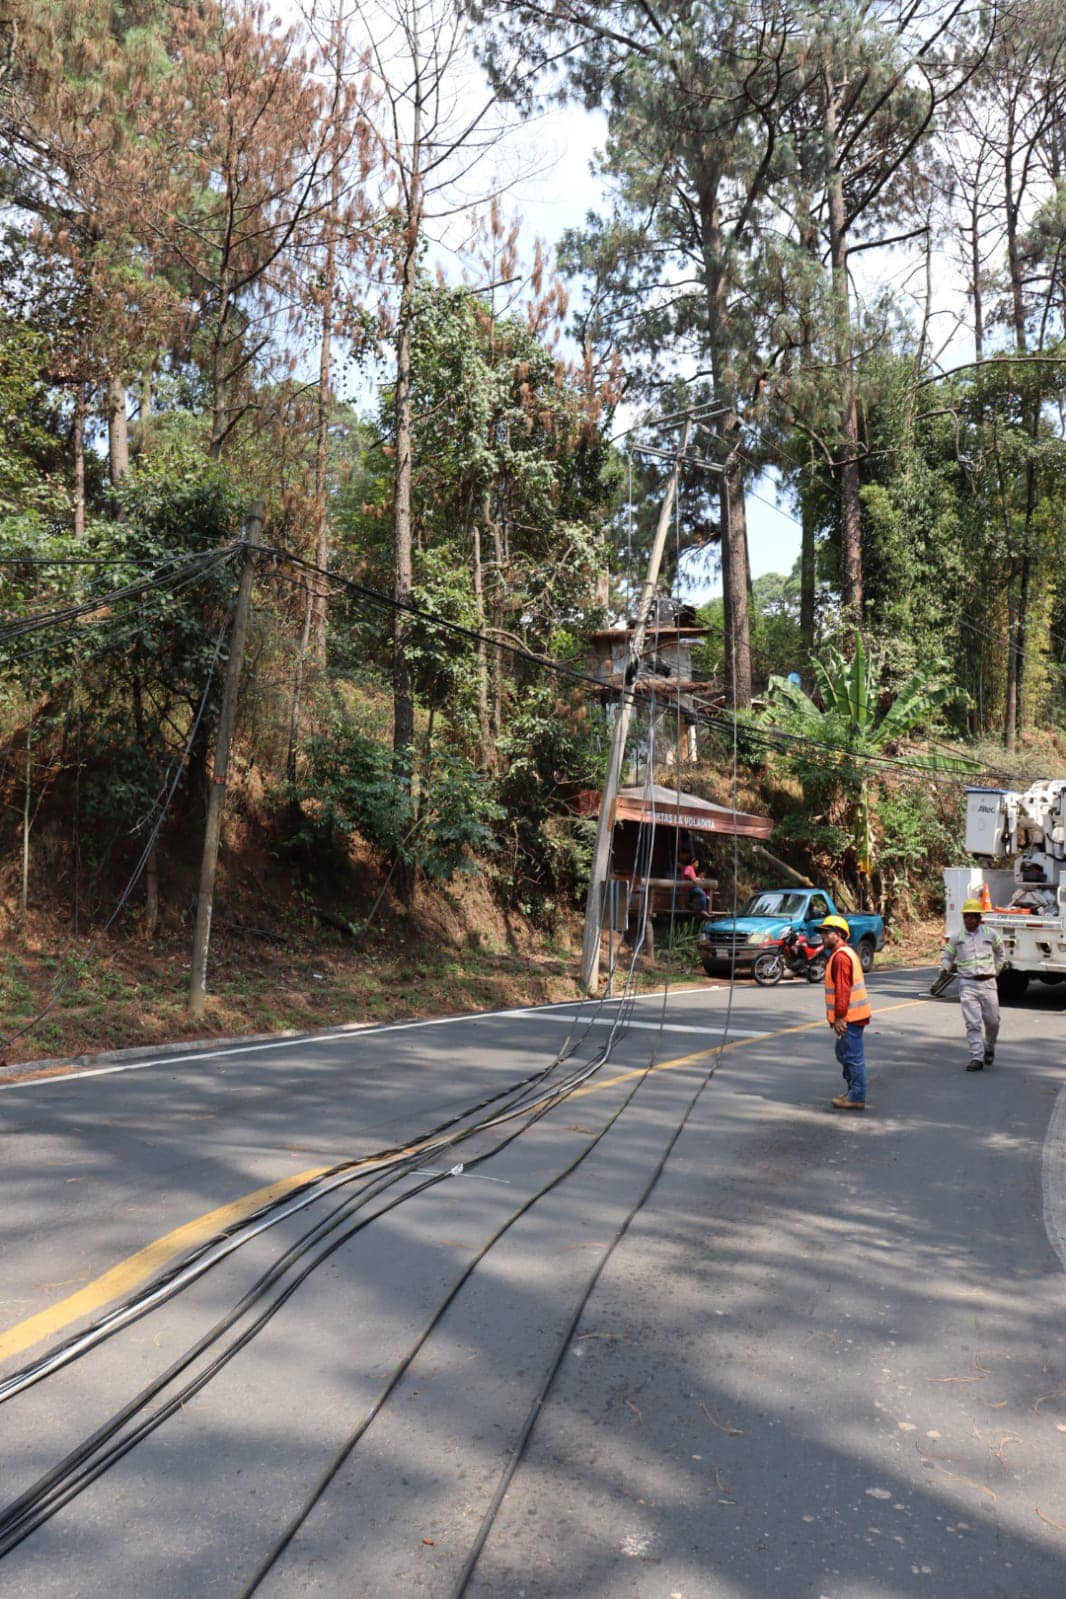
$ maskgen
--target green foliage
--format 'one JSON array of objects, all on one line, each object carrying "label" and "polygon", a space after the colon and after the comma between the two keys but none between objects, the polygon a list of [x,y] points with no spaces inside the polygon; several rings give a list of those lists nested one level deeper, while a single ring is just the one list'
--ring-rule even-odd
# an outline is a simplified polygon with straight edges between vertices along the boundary
[{"label": "green foliage", "polygon": [[[417,302],[412,347],[413,462],[412,502],[416,603],[483,632],[490,626],[539,646],[559,624],[584,624],[604,562],[605,532],[619,489],[618,464],[589,413],[587,397],[532,328],[516,315],[499,315],[470,289],[422,286]],[[333,508],[345,566],[380,588],[392,587],[392,393],[385,391],[376,427],[350,426],[344,447],[347,459]],[[476,683],[473,656],[458,639],[415,625],[417,692],[423,704],[454,708],[460,725],[468,730]],[[391,649],[389,620],[380,616],[367,652],[384,663]],[[475,594],[475,545],[479,553],[482,595]]]},{"label": "green foliage", "polygon": [[[181,584],[153,588],[133,599],[116,597],[125,584],[154,570],[163,576],[185,557],[232,539],[238,527],[237,506],[223,476],[196,456],[165,469],[143,463],[128,475],[119,498],[121,520],[92,520],[79,544],[60,530],[7,526],[0,538],[0,588],[12,609],[46,611],[64,604],[90,604],[85,616],[0,645],[0,685],[16,716],[32,715],[34,745],[48,749],[51,779],[70,788],[85,859],[97,862],[120,839],[117,861],[127,857],[155,809],[174,759],[183,751],[215,657],[217,637],[235,588],[232,566],[224,564]],[[221,691],[221,672],[217,672],[187,772],[192,785],[201,771]],[[86,564],[61,564],[71,555]]]},{"label": "green foliage", "polygon": [[494,826],[504,818],[504,811],[493,797],[490,782],[458,749],[444,744],[433,751],[432,764],[419,789],[417,822],[406,846],[409,860],[428,878],[448,880],[459,872],[475,872],[481,868],[474,857],[488,853],[494,846]]},{"label": "green foliage", "polygon": [[297,793],[306,815],[304,828],[291,842],[311,844],[345,838],[355,831],[385,856],[401,849],[412,820],[410,796],[395,781],[388,747],[357,730],[338,712],[325,732],[310,741],[306,749],[306,770]]},{"label": "green foliage", "polygon": [[[767,709],[757,721],[791,736],[780,758],[786,769],[802,783],[805,816],[792,824],[791,837],[830,857],[838,872],[852,866],[865,893],[872,872],[876,846],[875,809],[885,767],[877,768],[876,757],[892,754],[902,740],[931,724],[937,710],[956,694],[954,686],[937,683],[937,665],[912,673],[885,704],[878,688],[879,671],[857,632],[850,661],[836,647],[827,647],[824,660],[811,660],[819,700],[813,699],[798,686],[777,676],[771,679]],[[961,773],[977,770],[972,762],[939,753],[907,753],[902,757],[908,767]]]},{"label": "green foliage", "polygon": [[390,749],[355,726],[341,707],[335,709],[328,729],[309,743],[306,767],[296,794],[305,820],[289,842],[298,846],[341,846],[355,832],[386,860],[400,860],[429,879],[448,880],[459,873],[478,869],[472,857],[493,847],[493,826],[503,815],[492,796],[488,780],[456,749],[446,746],[436,748],[419,792],[412,795],[395,775]]},{"label": "green foliage", "polygon": [[[477,727],[478,694],[476,645],[473,640],[418,619],[410,624],[408,656],[420,701],[445,712],[454,726],[473,738]],[[474,632],[478,630],[479,618],[468,571],[454,560],[454,553],[445,548],[432,548],[424,552],[419,563],[419,579],[413,590],[413,604],[421,611]]]},{"label": "green foliage", "polygon": [[[750,631],[754,679],[764,681],[774,674],[783,676],[800,668],[804,659],[803,642],[799,624],[799,577],[797,564],[788,577],[773,572],[754,579],[751,590]],[[722,677],[725,657],[723,600],[717,597],[698,609],[699,625],[709,629],[706,638],[698,641],[693,650],[693,664],[697,671]]]},{"label": "green foliage", "polygon": [[87,857],[94,863],[105,841],[111,838],[115,828],[125,822],[127,831],[131,831],[158,793],[160,784],[159,752],[150,750],[138,739],[122,714],[113,711],[106,719],[76,733],[77,754],[83,766],[79,797],[80,820],[88,840]]},{"label": "green foliage", "polygon": [[41,377],[47,354],[46,340],[31,328],[0,316],[0,535],[5,539],[34,540],[49,534],[70,506],[59,438],[59,408],[54,391],[50,391]]},{"label": "green foliage", "polygon": [[503,886],[510,902],[532,915],[550,919],[562,899],[575,896],[587,882],[595,825],[570,814],[577,788],[602,786],[606,770],[607,742],[605,727],[599,718],[589,722],[583,704],[561,701],[553,684],[542,679],[527,685],[500,745],[506,768],[497,789],[505,813],[508,845],[503,867]]},{"label": "green foliage", "polygon": [[939,896],[939,868],[942,863],[958,856],[960,848],[960,819],[957,801],[945,812],[943,797],[915,785],[883,791],[878,804],[878,820],[880,829],[879,862],[883,879],[905,885],[927,905]]}]

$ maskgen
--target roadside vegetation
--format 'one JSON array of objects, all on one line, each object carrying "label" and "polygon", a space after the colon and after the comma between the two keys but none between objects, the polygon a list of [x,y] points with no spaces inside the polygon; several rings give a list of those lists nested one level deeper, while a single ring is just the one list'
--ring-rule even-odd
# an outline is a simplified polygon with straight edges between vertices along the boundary
[{"label": "roadside vegetation", "polygon": [[[604,781],[612,692],[591,682],[593,634],[631,615],[686,417],[688,441],[660,585],[668,614],[714,582],[687,694],[695,760],[668,671],[643,663],[658,692],[633,721],[632,774],[772,815],[776,856],[850,905],[883,911],[897,954],[931,949],[943,864],[961,859],[961,794],[967,781],[1016,786],[1066,770],[1066,298],[1065,17],[1045,1],[980,7],[712,3],[576,5],[314,0],[281,16],[239,0],[175,7],[149,0],[12,0],[0,25],[0,1026],[11,1059],[181,1035],[203,834],[238,577],[246,558],[256,569],[217,884],[207,1029],[262,1030],[571,995],[593,834],[577,796]],[[604,110],[603,208],[557,242],[532,237],[503,182],[511,127],[555,99]],[[768,495],[799,526],[794,570],[750,579],[749,510]],[[708,864],[725,902],[773,873],[766,860],[716,844]],[[688,970],[687,929],[640,981]],[[253,502],[264,510],[255,550],[240,547]]]}]

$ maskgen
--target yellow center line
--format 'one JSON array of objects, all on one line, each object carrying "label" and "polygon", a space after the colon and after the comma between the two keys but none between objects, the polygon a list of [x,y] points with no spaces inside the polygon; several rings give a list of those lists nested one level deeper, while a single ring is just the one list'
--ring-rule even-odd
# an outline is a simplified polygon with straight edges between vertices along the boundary
[{"label": "yellow center line", "polygon": [[[123,1299],[161,1272],[171,1261],[247,1218],[260,1209],[331,1168],[317,1167],[286,1177],[204,1214],[175,1229],[119,1263],[71,1295],[0,1333],[0,1363],[60,1332],[77,1321],[97,1313],[112,1301]],[[718,1045],[653,1065],[651,1071],[660,1072],[688,1065],[715,1055],[827,1026],[822,1019]],[[645,1076],[646,1067],[629,1071],[575,1090],[568,1098],[578,1098]],[[873,1016],[923,1003],[919,999],[878,1008]]]},{"label": "yellow center line", "polygon": [[0,1361],[4,1361],[100,1309],[111,1301],[125,1297],[153,1277],[175,1258],[206,1241],[329,1168],[318,1167],[284,1178],[213,1210],[177,1228],[125,1259],[78,1291],[0,1334]]},{"label": "yellow center line", "polygon": [[[824,1019],[767,1032],[754,1038],[746,1037],[655,1064],[650,1068],[650,1072],[660,1072],[691,1064],[728,1051],[760,1044],[780,1037],[826,1027],[828,1022]],[[642,1077],[648,1073],[649,1068],[639,1068],[588,1085],[573,1092],[568,1098],[576,1098]],[[876,1016],[887,1012],[920,1004],[922,1000],[911,1000],[877,1008],[872,1014]]]}]

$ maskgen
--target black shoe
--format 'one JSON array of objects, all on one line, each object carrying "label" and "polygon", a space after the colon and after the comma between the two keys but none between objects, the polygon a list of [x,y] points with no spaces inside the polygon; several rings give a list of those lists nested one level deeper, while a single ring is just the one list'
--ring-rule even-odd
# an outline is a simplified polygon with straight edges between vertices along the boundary
[{"label": "black shoe", "polygon": [[984,1061],[980,1058],[975,1058],[970,1061],[965,1069],[969,1072],[977,1072],[984,1070]]},{"label": "black shoe", "polygon": [[983,1061],[983,1066],[991,1066],[994,1062],[995,1054],[993,1048],[986,1048],[984,1052]]}]

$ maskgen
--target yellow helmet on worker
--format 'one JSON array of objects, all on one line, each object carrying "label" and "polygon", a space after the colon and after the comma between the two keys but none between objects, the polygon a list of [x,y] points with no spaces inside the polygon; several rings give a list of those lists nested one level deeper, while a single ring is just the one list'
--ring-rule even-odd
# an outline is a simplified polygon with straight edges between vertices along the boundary
[{"label": "yellow helmet on worker", "polygon": [[820,924],[821,930],[833,929],[842,933],[846,939],[850,936],[850,926],[846,919],[839,915],[834,914],[826,917]]},{"label": "yellow helmet on worker", "polygon": [[963,902],[961,909],[963,915],[973,914],[982,915],[984,908],[980,899],[974,898],[970,898]]}]

